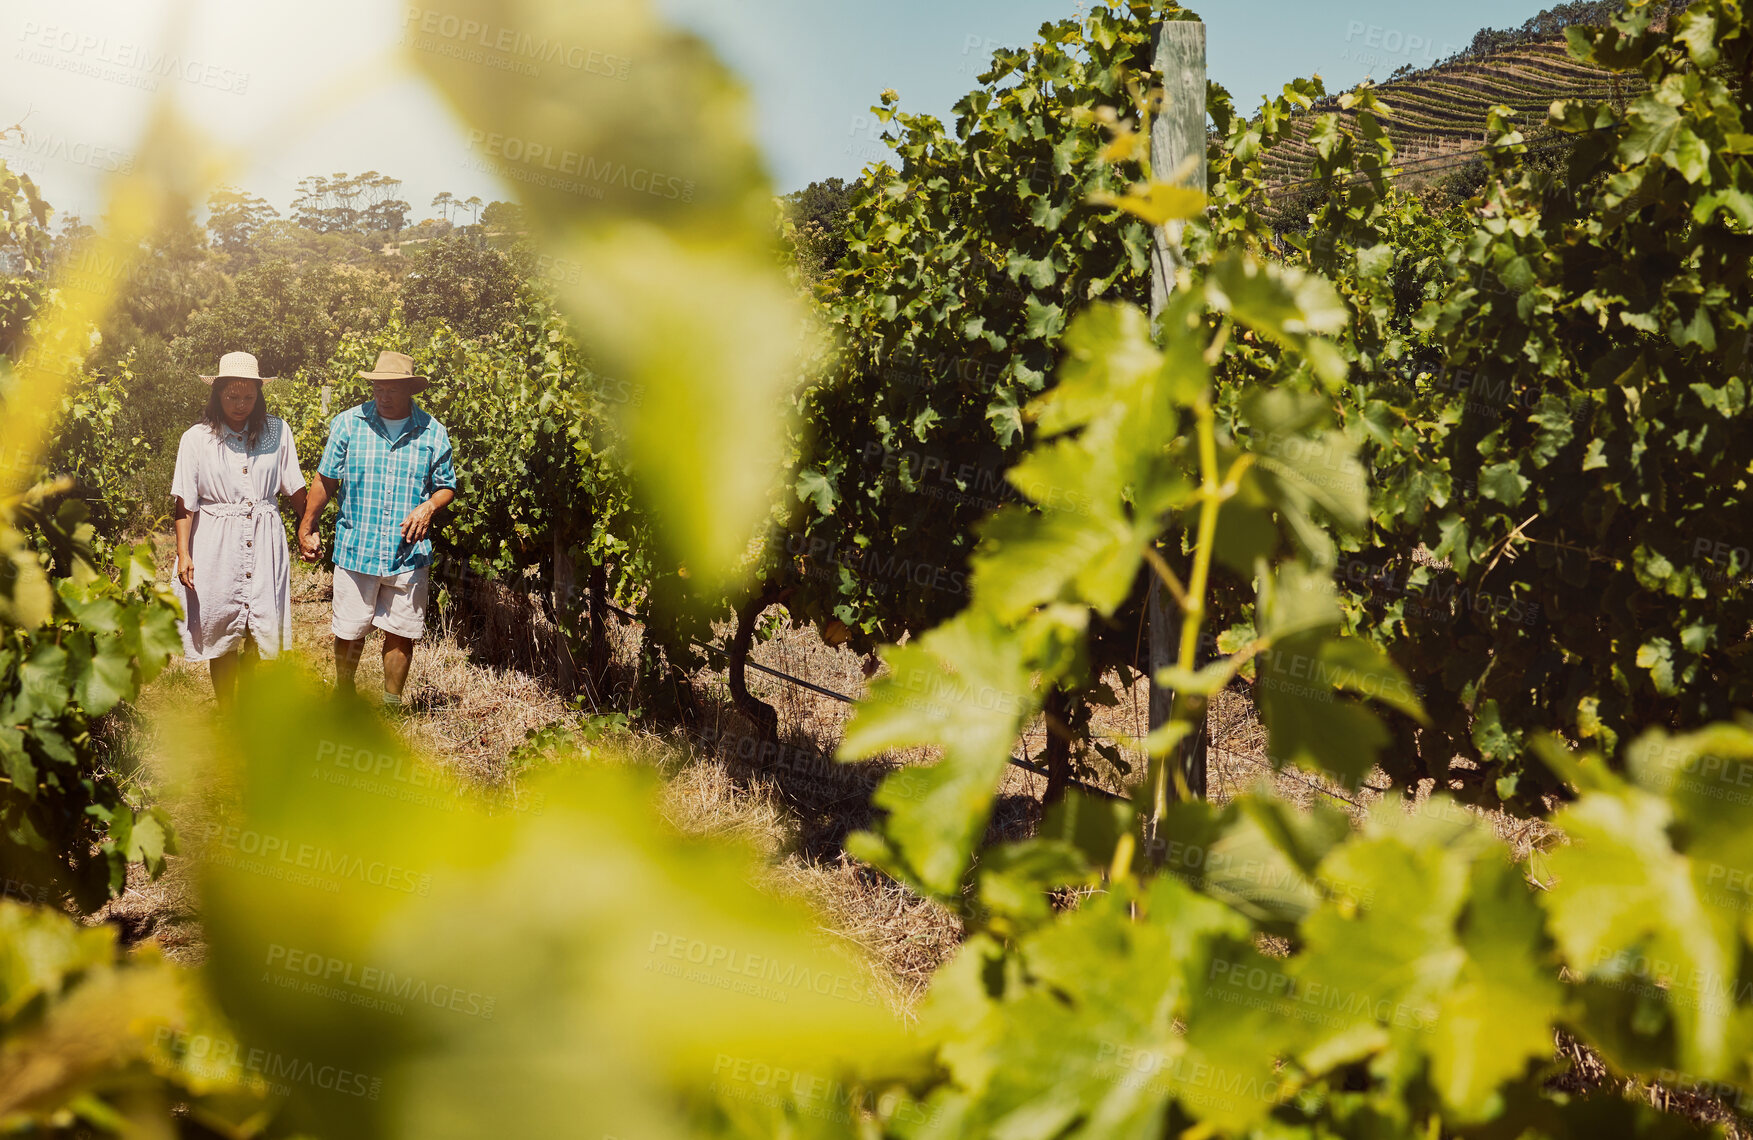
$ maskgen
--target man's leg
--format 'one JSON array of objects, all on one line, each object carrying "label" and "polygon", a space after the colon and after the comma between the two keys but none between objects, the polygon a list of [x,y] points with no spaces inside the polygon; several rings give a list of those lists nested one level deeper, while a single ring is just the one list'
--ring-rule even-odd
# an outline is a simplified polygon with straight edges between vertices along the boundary
[{"label": "man's leg", "polygon": [[414,639],[386,632],[383,654],[384,689],[387,703],[399,702],[410,670],[415,643]]},{"label": "man's leg", "polygon": [[338,692],[354,693],[356,684],[356,673],[366,639],[346,640],[337,636],[334,640],[334,648],[337,678],[336,687]]},{"label": "man's leg", "polygon": [[337,692],[347,694],[355,692],[356,671],[371,628],[373,614],[379,591],[379,581],[376,576],[361,574],[336,566],[333,577],[333,632]]},{"label": "man's leg", "polygon": [[375,623],[385,634],[383,662],[384,678],[384,703],[388,708],[401,706],[403,689],[410,671],[415,642],[424,633],[424,613],[428,592],[429,571],[425,567],[398,576],[393,583],[385,583],[378,597]]}]

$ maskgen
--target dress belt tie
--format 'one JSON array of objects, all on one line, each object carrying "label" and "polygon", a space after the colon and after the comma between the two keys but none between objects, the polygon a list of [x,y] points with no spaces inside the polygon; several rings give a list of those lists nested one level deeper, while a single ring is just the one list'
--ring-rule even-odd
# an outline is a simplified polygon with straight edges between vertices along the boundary
[{"label": "dress belt tie", "polygon": [[269,498],[251,501],[226,503],[216,502],[202,503],[199,509],[202,513],[215,517],[252,517],[256,511],[279,513],[278,501]]}]

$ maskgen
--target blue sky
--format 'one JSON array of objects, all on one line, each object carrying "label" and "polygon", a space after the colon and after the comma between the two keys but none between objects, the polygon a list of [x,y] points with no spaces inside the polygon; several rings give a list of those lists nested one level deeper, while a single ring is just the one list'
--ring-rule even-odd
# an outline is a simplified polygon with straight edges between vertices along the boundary
[{"label": "blue sky", "polygon": [[[853,177],[877,147],[868,110],[884,87],[895,87],[905,109],[949,116],[951,106],[972,87],[994,47],[1026,45],[1043,22],[1076,13],[1076,0],[658,0],[661,8],[708,38],[752,86],[760,110],[761,134],[777,184],[787,191],[828,176]],[[1320,73],[1331,88],[1348,87],[1370,75],[1382,80],[1403,63],[1424,66],[1469,42],[1479,27],[1519,25],[1551,0],[1476,0],[1468,5],[1401,0],[1228,0],[1196,8],[1208,25],[1209,74],[1250,110],[1262,94],[1297,76]]]},{"label": "blue sky", "polygon": [[[415,219],[431,216],[433,195],[511,197],[468,147],[454,121],[408,68],[399,48],[419,0],[300,0],[296,5],[234,0],[5,0],[0,5],[0,126],[23,120],[26,132],[0,141],[0,158],[36,179],[58,212],[94,216],[103,200],[106,173],[129,164],[155,90],[174,99],[185,114],[234,159],[225,179],[288,210],[299,178],[323,172],[379,170],[400,178]],[[995,48],[1029,44],[1042,22],[1077,14],[1079,0],[654,0],[662,10],[707,38],[753,90],[762,141],[777,190],[788,191],[827,176],[854,178],[867,162],[886,155],[869,109],[885,86],[897,88],[906,109],[948,117],[950,107],[973,86]],[[1318,72],[1336,89],[1405,64],[1425,65],[1468,42],[1480,26],[1518,25],[1541,6],[1541,0],[1477,0],[1469,6],[1407,0],[1229,0],[1206,10],[1211,73],[1247,108],[1290,78]],[[141,68],[139,52],[171,44],[189,73],[160,81]]]}]

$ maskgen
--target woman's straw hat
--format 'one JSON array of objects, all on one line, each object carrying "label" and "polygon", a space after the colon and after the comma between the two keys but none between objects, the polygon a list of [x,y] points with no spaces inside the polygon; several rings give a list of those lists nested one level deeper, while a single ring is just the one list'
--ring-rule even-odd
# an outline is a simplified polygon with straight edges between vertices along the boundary
[{"label": "woman's straw hat", "polygon": [[208,386],[222,379],[245,379],[265,382],[277,378],[260,376],[257,358],[248,352],[231,352],[223,355],[217,375],[201,375],[200,377]]}]

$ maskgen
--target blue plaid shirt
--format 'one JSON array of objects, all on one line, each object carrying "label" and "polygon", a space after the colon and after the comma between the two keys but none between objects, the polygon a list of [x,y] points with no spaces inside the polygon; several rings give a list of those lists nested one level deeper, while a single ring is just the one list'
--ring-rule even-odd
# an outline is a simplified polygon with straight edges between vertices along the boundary
[{"label": "blue plaid shirt", "polygon": [[411,544],[403,538],[400,528],[407,515],[439,489],[457,487],[447,429],[415,405],[399,437],[392,441],[373,400],[334,417],[318,473],[340,483],[334,565],[363,574],[388,575],[429,565],[432,547],[430,537]]}]

